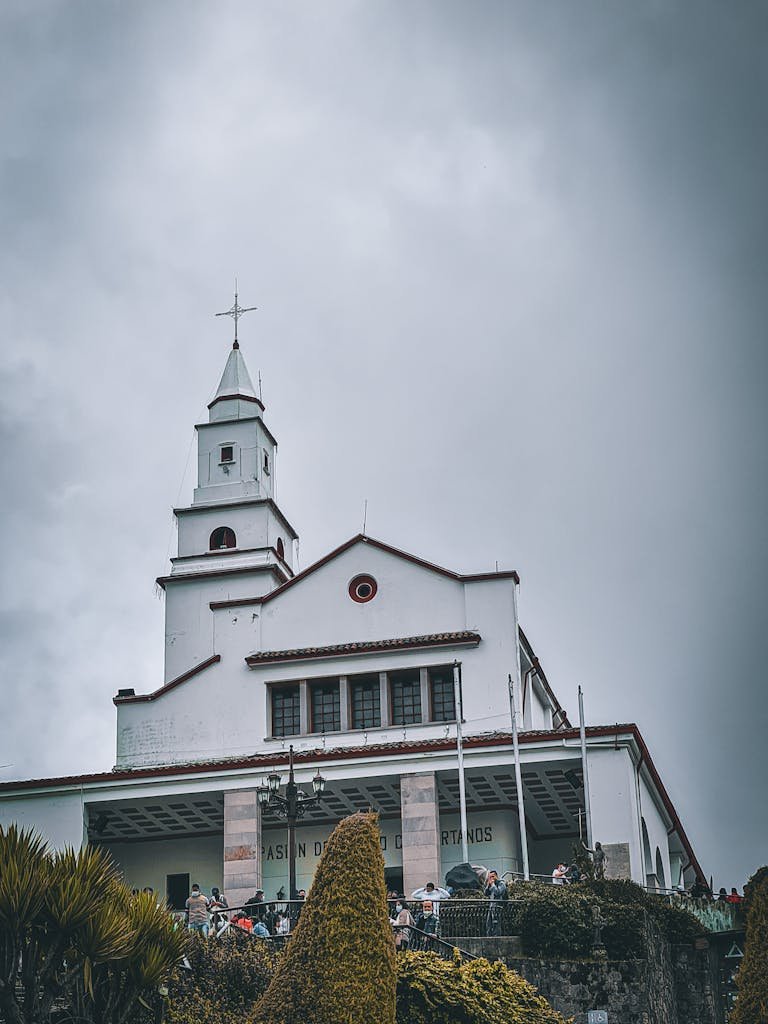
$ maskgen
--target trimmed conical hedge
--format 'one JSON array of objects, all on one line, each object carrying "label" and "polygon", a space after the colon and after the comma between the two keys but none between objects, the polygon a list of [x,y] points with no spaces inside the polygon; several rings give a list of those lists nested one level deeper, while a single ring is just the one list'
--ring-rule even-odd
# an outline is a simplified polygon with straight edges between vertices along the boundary
[{"label": "trimmed conical hedge", "polygon": [[766,1024],[768,1020],[768,869],[762,867],[753,877],[745,888],[748,899],[748,913],[746,925],[746,939],[743,960],[737,975],[737,998],[730,1020],[735,1024]]},{"label": "trimmed conical hedge", "polygon": [[335,829],[326,846],[298,924],[274,978],[255,1010],[252,1024],[395,1024],[396,971],[394,941],[387,914],[386,891],[377,817],[373,814],[355,814],[343,820]]}]

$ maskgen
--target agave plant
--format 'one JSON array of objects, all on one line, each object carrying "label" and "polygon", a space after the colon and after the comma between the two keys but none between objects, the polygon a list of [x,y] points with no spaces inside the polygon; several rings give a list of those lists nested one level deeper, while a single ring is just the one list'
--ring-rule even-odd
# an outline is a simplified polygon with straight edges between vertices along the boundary
[{"label": "agave plant", "polygon": [[53,1005],[66,1006],[73,1019],[94,1024],[123,1024],[147,1018],[142,1007],[157,1021],[162,1018],[162,1002],[157,992],[185,952],[187,933],[176,930],[173,918],[147,893],[134,897],[120,880],[109,855],[93,847],[49,853],[44,842],[33,833],[11,827],[6,831],[0,830],[0,1017],[10,1024],[43,1024],[50,1019]]}]

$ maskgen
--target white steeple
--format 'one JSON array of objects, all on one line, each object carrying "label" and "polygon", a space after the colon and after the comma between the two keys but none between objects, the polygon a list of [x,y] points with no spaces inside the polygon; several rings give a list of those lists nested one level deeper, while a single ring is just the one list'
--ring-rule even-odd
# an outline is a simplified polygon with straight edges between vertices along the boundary
[{"label": "white steeple", "polygon": [[210,421],[245,418],[258,414],[257,409],[264,412],[264,405],[255,390],[246,366],[238,341],[235,341],[224,369],[216,394],[208,407]]},{"label": "white steeple", "polygon": [[277,441],[263,421],[264,405],[257,395],[236,339],[214,397],[209,406],[209,422],[196,425],[198,444],[198,479],[191,506],[174,510],[178,526],[178,555],[172,559],[171,575],[158,580],[166,592],[166,682],[210,656],[212,640],[205,627],[210,602],[235,597],[247,598],[268,592],[292,577],[297,534],[275,502]]}]

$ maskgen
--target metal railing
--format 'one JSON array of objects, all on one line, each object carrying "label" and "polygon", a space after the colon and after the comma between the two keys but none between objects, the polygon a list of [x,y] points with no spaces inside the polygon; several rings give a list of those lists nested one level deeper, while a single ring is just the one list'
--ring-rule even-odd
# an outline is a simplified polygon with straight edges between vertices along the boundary
[{"label": "metal railing", "polygon": [[469,960],[477,960],[477,956],[457,946],[443,937],[430,934],[412,925],[393,925],[393,931],[407,934],[407,950],[433,952],[447,960],[453,960],[458,952],[460,957]]}]

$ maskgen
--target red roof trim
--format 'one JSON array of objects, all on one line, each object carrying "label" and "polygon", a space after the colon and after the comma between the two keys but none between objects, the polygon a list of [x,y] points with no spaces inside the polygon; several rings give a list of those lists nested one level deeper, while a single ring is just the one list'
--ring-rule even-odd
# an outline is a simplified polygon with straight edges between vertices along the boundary
[{"label": "red roof trim", "polygon": [[633,732],[641,754],[641,763],[644,761],[655,784],[673,824],[688,855],[690,864],[694,869],[699,880],[706,883],[706,877],[695,855],[691,844],[653,761],[647,746],[637,726],[633,726]]},{"label": "red roof trim", "polygon": [[246,657],[245,661],[250,667],[298,660],[303,661],[337,657],[346,657],[385,651],[395,651],[452,646],[477,646],[481,640],[481,635],[473,631],[461,631],[377,641],[368,641],[291,650],[258,652]]},{"label": "red roof trim", "polygon": [[[0,793],[100,782],[114,782],[159,777],[193,775],[203,772],[228,772],[252,768],[260,769],[285,764],[285,754],[281,751],[273,753],[229,760],[181,765],[172,765],[36,780],[22,780],[0,783]],[[339,760],[352,760],[381,753],[388,755],[422,753],[455,749],[455,740],[441,739],[388,744],[373,744],[363,747],[321,749],[295,752],[294,760],[297,764]],[[626,723],[609,726],[588,726],[585,731],[587,738],[618,737],[628,734],[635,740],[693,867],[700,879],[706,880],[672,802],[661,780],[636,723]],[[564,731],[544,730],[521,732],[518,738],[521,745],[534,744],[542,740],[578,739],[580,730],[572,728]],[[464,747],[478,749],[510,745],[512,741],[511,734],[495,733],[490,735],[464,737]]]},{"label": "red roof trim", "polygon": [[122,697],[118,696],[113,698],[113,704],[117,705],[147,702],[153,701],[206,669],[212,665],[221,661],[221,656],[216,654],[174,679],[150,694],[126,696]]},{"label": "red roof trim", "polygon": [[219,601],[209,603],[212,610],[257,603],[264,604],[281,595],[289,588],[318,570],[358,543],[367,544],[446,577],[462,583],[501,579],[512,579],[519,584],[519,576],[515,570],[478,574],[462,575],[427,561],[380,541],[362,534],[358,534],[327,554],[285,583],[268,594],[250,599],[237,599],[233,601]]},{"label": "red roof trim", "polygon": [[565,710],[560,704],[552,688],[549,683],[538,659],[535,654],[533,648],[521,627],[518,626],[521,644],[525,651],[529,659],[536,669],[535,675],[539,678],[547,693],[555,707],[555,713],[560,713],[561,717],[561,722],[558,728],[561,726],[572,727]]},{"label": "red roof trim", "polygon": [[258,398],[254,396],[245,395],[241,393],[236,393],[234,394],[225,394],[215,397],[213,401],[208,404],[207,408],[210,409],[218,403],[223,401],[236,400],[240,400],[255,403],[264,411],[265,407],[263,403]]}]

